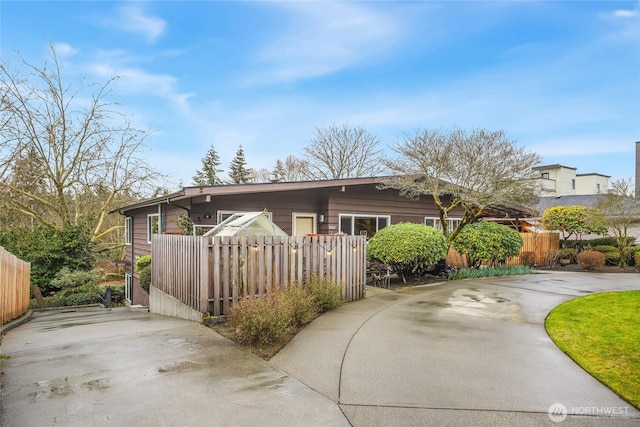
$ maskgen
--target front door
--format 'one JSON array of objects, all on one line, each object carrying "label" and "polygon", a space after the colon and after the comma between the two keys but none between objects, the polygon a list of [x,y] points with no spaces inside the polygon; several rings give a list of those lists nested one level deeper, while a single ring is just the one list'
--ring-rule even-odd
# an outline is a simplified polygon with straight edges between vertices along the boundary
[{"label": "front door", "polygon": [[300,213],[293,213],[293,236],[302,236],[308,234],[316,234],[316,214]]}]

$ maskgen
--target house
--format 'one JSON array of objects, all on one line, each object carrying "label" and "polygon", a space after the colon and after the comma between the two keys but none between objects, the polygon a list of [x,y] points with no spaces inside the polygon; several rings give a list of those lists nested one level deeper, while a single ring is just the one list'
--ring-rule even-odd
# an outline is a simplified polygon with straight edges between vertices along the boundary
[{"label": "house", "polygon": [[575,168],[558,164],[548,165],[535,167],[532,169],[540,172],[543,195],[548,197],[574,195],[583,195],[602,194],[607,193],[609,176],[596,173],[580,174],[576,173],[577,169]]},{"label": "house", "polygon": [[[114,210],[125,217],[126,269],[127,298],[134,304],[148,305],[148,296],[138,284],[137,274],[134,270],[135,261],[139,256],[151,253],[151,238],[154,233],[172,234],[181,232],[178,221],[181,216],[188,216],[196,227],[207,226],[212,228],[238,213],[267,211],[268,217],[288,235],[329,234],[340,233],[371,236],[388,225],[403,222],[421,223],[438,227],[440,223],[437,209],[431,196],[414,200],[401,196],[397,190],[388,189],[382,190],[378,189],[381,178],[353,178],[335,180],[185,187],[174,193],[139,202]],[[486,214],[490,216],[502,216],[519,217],[530,216],[529,212],[514,206],[504,206]],[[462,216],[463,210],[458,208],[450,212],[450,226],[455,226]]]}]

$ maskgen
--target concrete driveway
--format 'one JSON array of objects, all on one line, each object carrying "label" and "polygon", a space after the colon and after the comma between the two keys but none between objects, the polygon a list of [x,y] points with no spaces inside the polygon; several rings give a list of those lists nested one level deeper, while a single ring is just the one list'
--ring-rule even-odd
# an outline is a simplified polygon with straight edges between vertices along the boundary
[{"label": "concrete driveway", "polygon": [[[560,425],[565,426],[640,425],[640,413],[586,373],[555,347],[544,331],[543,322],[548,312],[563,301],[593,292],[621,289],[640,289],[640,274],[599,274],[547,273],[533,276],[460,281],[390,292],[369,288],[373,297],[346,305],[315,320],[269,363],[244,352],[203,325],[126,309],[92,309],[36,313],[31,321],[5,334],[0,352],[12,358],[2,362],[0,421],[1,426],[139,426],[417,426],[428,425],[519,426]],[[562,408],[570,414],[564,420]]]},{"label": "concrete driveway", "polygon": [[552,420],[561,421],[563,426],[640,425],[640,412],[585,372],[554,345],[545,332],[544,319],[551,309],[564,301],[590,293],[614,290],[640,289],[640,274],[620,274],[542,273],[538,275],[449,282],[439,285],[386,292],[359,302],[346,305],[317,319],[272,359],[271,363],[337,403],[353,426],[477,425],[558,425]]},{"label": "concrete driveway", "polygon": [[192,322],[124,309],[94,309],[37,312],[30,321],[8,332],[3,338],[0,353],[11,357],[1,363],[0,425],[4,427],[61,426],[280,426],[286,425],[349,426],[336,404],[260,359],[243,351],[207,327]]}]

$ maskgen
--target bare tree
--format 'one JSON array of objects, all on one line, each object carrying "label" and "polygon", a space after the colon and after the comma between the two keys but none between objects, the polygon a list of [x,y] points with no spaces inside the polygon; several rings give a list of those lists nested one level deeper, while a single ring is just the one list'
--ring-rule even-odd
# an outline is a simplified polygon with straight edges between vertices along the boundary
[{"label": "bare tree", "polygon": [[308,175],[307,171],[309,167],[307,161],[296,157],[292,155],[288,155],[284,162],[284,180],[289,182],[296,181],[301,181],[305,179]]},{"label": "bare tree", "polygon": [[4,205],[16,214],[48,227],[58,229],[73,224],[82,217],[91,218],[94,240],[118,229],[121,225],[108,224],[107,216],[109,211],[125,200],[129,201],[140,194],[151,181],[160,177],[141,156],[147,132],[133,128],[125,115],[116,110],[116,104],[108,100],[115,77],[103,83],[86,85],[84,78],[67,84],[63,76],[63,69],[53,45],[50,46],[50,59],[40,68],[21,59],[19,63],[21,69],[10,69],[6,62],[0,63],[0,131],[3,141],[0,149],[0,196]]},{"label": "bare tree", "polygon": [[[508,139],[503,131],[491,131],[476,129],[468,133],[460,129],[455,129],[448,134],[437,130],[421,130],[412,135],[405,135],[403,140],[396,143],[394,150],[400,156],[395,160],[384,161],[392,172],[392,177],[384,179],[381,188],[392,188],[400,190],[400,194],[413,199],[432,197],[438,209],[441,223],[448,241],[452,242],[463,227],[475,221],[487,208],[509,202],[532,203],[539,193],[539,176],[531,169],[541,161],[538,155],[517,147],[515,142]],[[453,230],[448,229],[448,216],[455,207],[461,207],[464,213],[460,224]]]},{"label": "bare tree", "polygon": [[334,179],[376,176],[382,171],[381,158],[381,151],[378,138],[359,126],[351,127],[346,124],[341,127],[335,126],[330,126],[326,128],[316,128],[312,141],[304,150],[304,154],[308,162],[307,175],[309,179]]},{"label": "bare tree", "polygon": [[270,182],[271,180],[271,172],[266,168],[257,168],[259,169],[252,168],[251,170],[250,168],[251,174],[250,182],[255,183],[263,183]]},{"label": "bare tree", "polygon": [[613,181],[610,185],[609,193],[599,198],[596,207],[602,212],[603,216],[604,225],[608,230],[616,239],[618,249],[620,253],[619,267],[623,267],[627,265],[629,254],[629,249],[633,243],[633,239],[629,238],[629,229],[635,224],[640,223],[640,198],[635,195],[632,179],[628,179],[620,179]]}]

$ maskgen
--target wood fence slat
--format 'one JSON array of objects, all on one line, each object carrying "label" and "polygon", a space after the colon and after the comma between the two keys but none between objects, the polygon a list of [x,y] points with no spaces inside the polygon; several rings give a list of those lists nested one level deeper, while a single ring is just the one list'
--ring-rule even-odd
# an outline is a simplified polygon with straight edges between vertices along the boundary
[{"label": "wood fence slat", "polygon": [[[343,296],[349,301],[363,297],[366,278],[366,239],[362,236],[302,236],[281,238],[277,237],[243,237],[215,236],[211,238],[192,236],[159,235],[154,237],[152,248],[153,286],[173,296],[189,306],[203,313],[210,312],[215,315],[228,314],[230,307],[243,299],[265,297],[273,287],[286,287],[295,282],[303,283],[313,274],[341,283],[344,287]],[[4,268],[0,273],[4,278]]]},{"label": "wood fence slat", "polygon": [[30,263],[23,261],[0,246],[0,324],[4,325],[7,322],[24,314],[28,309],[30,298]]},{"label": "wood fence slat", "polygon": [[213,269],[212,273],[213,277],[213,295],[214,315],[219,315],[223,313],[220,307],[220,301],[221,295],[220,293],[222,285],[221,274],[221,247],[219,239],[211,238],[213,253]]},{"label": "wood fence slat", "polygon": [[222,286],[223,309],[223,313],[229,313],[229,302],[230,294],[229,290],[230,284],[230,264],[229,266],[230,258],[230,250],[231,252],[230,238],[224,235],[221,242],[222,246],[222,268],[223,272],[222,274],[223,280],[221,284]]},{"label": "wood fence slat", "polygon": [[257,273],[258,287],[258,292],[261,297],[265,294],[265,251],[264,236],[257,236],[255,249],[256,248],[257,265],[258,269]]}]

